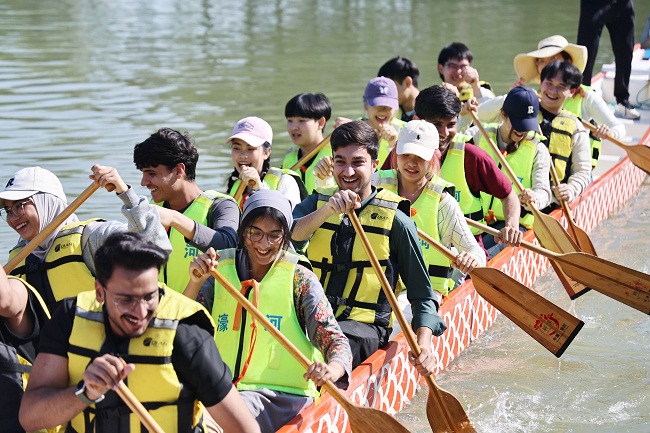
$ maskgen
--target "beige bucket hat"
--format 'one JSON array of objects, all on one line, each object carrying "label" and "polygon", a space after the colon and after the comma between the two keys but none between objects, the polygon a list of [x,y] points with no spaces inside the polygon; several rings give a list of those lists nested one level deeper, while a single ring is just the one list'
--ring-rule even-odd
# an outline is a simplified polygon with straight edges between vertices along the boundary
[{"label": "beige bucket hat", "polygon": [[587,47],[569,43],[562,35],[554,35],[541,40],[538,44],[538,49],[529,53],[519,54],[514,58],[514,67],[517,74],[527,82],[539,82],[539,74],[536,63],[536,59],[550,57],[565,51],[571,56],[572,64],[578,68],[582,72],[584,71],[588,55]]}]

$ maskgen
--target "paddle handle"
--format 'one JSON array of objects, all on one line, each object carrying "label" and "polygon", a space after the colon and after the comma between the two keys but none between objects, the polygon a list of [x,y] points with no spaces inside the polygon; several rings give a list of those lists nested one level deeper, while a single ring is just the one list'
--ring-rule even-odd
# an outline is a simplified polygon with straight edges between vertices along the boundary
[{"label": "paddle handle", "polygon": [[[289,340],[243,295],[217,270],[211,270],[210,273],[237,301],[241,305],[259,322],[261,323],[264,328],[307,370],[312,362]],[[343,407],[350,407],[352,404],[332,382],[328,380],[323,386]]]},{"label": "paddle handle", "polygon": [[416,337],[410,325],[406,320],[401,310],[396,297],[375,254],[364,230],[355,212],[351,211],[348,215],[356,231],[362,242],[363,247],[381,284],[381,287],[389,303],[406,338],[411,350],[416,357],[420,355],[421,350],[417,342]]},{"label": "paddle handle", "polygon": [[[568,225],[573,233],[573,238],[578,239],[576,231],[575,223],[568,203],[564,199],[560,199],[560,203],[568,221]],[[553,158],[551,157],[550,171],[552,180],[555,186],[559,186],[561,184],[554,166]]]},{"label": "paddle handle", "polygon": [[[548,258],[554,259],[559,257],[560,255],[542,247],[536,245],[524,240],[522,240],[520,245],[527,249],[542,255]],[[496,237],[500,235],[499,231],[493,228],[475,221],[468,218],[465,219],[468,225],[483,231]]]},{"label": "paddle handle", "polygon": [[[618,146],[623,148],[627,148],[631,147],[631,146],[614,137],[610,134],[607,134],[605,138]],[[597,127],[589,122],[583,119],[580,119],[582,123],[586,128],[592,132],[592,133],[597,131]]]},{"label": "paddle handle", "polygon": [[69,218],[76,209],[84,202],[99,188],[98,184],[92,183],[69,205],[58,215],[40,232],[12,259],[4,266],[4,270],[8,274],[19,264],[44,240],[68,218]]},{"label": "paddle handle", "polygon": [[134,413],[149,432],[156,433],[165,433],[164,431],[142,404],[133,394],[127,386],[121,381],[116,388],[116,392],[129,408]]},{"label": "paddle handle", "polygon": [[251,187],[255,185],[255,181],[251,180],[247,183],[242,182],[244,181],[240,181],[240,184],[237,189],[233,196],[234,200],[238,203],[239,203],[244,191],[247,186],[251,186]]},{"label": "paddle handle", "polygon": [[331,133],[326,137],[313,149],[305,155],[295,164],[291,168],[291,170],[297,170],[301,168],[305,163],[311,159],[327,145],[329,144],[331,137]]},{"label": "paddle handle", "polygon": [[433,238],[429,235],[418,228],[417,230],[420,238],[434,247],[448,259],[454,263],[456,259],[456,255],[451,250],[446,247],[441,243]]}]

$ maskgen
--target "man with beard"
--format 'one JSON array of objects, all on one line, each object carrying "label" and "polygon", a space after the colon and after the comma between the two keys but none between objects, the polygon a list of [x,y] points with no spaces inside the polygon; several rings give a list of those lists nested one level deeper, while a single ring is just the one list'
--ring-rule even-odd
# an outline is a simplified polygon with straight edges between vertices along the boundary
[{"label": "man with beard", "polygon": [[39,349],[21,407],[20,423],[28,431],[68,424],[66,431],[83,432],[128,432],[142,429],[136,415],[131,413],[114,390],[122,380],[126,381],[137,399],[142,402],[165,432],[203,432],[201,403],[226,432],[259,432],[259,427],[233,386],[231,373],[222,361],[213,339],[214,324],[206,310],[197,303],[158,283],[158,272],[168,259],[163,250],[134,233],[124,233],[110,236],[96,254],[97,277],[94,291],[81,292],[77,297],[65,299],[42,333]]},{"label": "man with beard", "polygon": [[307,255],[324,288],[342,330],[349,340],[353,355],[353,369],[387,342],[392,331],[393,315],[381,286],[347,214],[352,211],[356,212],[390,284],[394,292],[400,277],[413,310],[412,325],[422,352],[418,358],[411,360],[422,375],[429,375],[434,371],[435,361],[432,351],[432,335],[440,336],[447,327],[437,312],[438,307],[424,262],[416,227],[410,216],[410,203],[388,190],[374,188],[371,184],[371,178],[378,165],[378,139],[372,127],[363,121],[355,121],[338,126],[331,135],[333,174],[337,187],[319,189],[295,207],[293,214],[295,221],[291,237],[299,251],[309,239]]}]

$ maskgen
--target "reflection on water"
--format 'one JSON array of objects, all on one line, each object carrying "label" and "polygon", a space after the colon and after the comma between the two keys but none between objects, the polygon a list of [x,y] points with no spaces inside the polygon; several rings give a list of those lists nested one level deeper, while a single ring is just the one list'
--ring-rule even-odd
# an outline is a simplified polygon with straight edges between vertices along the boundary
[{"label": "reflection on water", "polygon": [[[362,94],[366,83],[386,60],[399,54],[409,57],[421,67],[420,88],[439,82],[436,66],[439,49],[455,40],[469,44],[482,79],[491,82],[497,93],[505,93],[514,78],[513,55],[534,49],[541,38],[562,33],[572,42],[576,38],[579,2],[562,0],[527,2],[515,0],[374,0],[291,1],[141,0],[1,0],[0,5],[0,147],[1,154],[0,183],[21,167],[40,164],[59,175],[70,198],[77,196],[89,183],[87,176],[93,163],[115,165],[128,183],[139,186],[139,175],[132,163],[132,147],[162,125],[192,132],[201,153],[197,174],[198,186],[223,190],[232,165],[228,149],[223,144],[237,119],[253,114],[268,119],[275,131],[273,159],[277,165],[290,143],[284,124],[284,103],[299,92],[323,92],[333,101],[333,116],[356,117],[362,115]],[[486,337],[468,349],[439,380],[463,401],[480,431],[594,431],[615,431],[614,422],[633,430],[650,422],[647,412],[649,320],[593,292],[576,301],[578,314],[588,324],[559,362],[506,320],[500,320]],[[640,269],[647,266],[647,243],[641,248],[635,240],[644,237],[648,209],[636,208],[612,219],[591,236],[604,256]],[[98,217],[121,219],[118,199],[102,190],[97,192],[78,212],[79,218]],[[0,225],[0,257],[4,262],[17,237],[2,221]],[[540,280],[539,291],[568,307],[552,275]],[[607,37],[602,41],[598,64],[613,60]],[[638,34],[648,11],[637,10]]]},{"label": "reflection on water", "polygon": [[[437,377],[438,384],[460,400],[479,433],[552,432],[590,433],[595,432],[623,432],[646,433],[650,424],[648,405],[650,401],[650,361],[647,354],[650,343],[650,319],[645,315],[592,290],[575,301],[576,314],[586,324],[562,357],[557,359],[505,317],[499,316],[493,326],[458,357],[446,371]],[[647,237],[648,220],[650,216],[650,179],[646,181],[639,193],[626,206],[595,229],[590,236],[600,257],[650,274],[650,243],[638,241]],[[412,431],[429,432],[425,411],[427,389],[422,389],[405,413],[398,416]],[[569,309],[570,301],[553,272],[549,271],[535,283],[534,290],[563,308]]]}]

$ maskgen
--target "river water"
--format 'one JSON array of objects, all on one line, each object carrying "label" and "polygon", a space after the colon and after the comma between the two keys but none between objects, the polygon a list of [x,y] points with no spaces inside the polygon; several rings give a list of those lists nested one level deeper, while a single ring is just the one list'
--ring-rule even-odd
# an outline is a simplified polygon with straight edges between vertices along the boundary
[{"label": "river water", "polygon": [[[284,126],[284,103],[299,92],[324,92],[333,103],[333,116],[361,117],[363,87],[385,61],[399,54],[411,58],[421,67],[420,89],[440,82],[436,67],[438,51],[449,42],[462,41],[471,47],[481,79],[491,82],[497,93],[505,93],[515,76],[511,61],[516,53],[534,50],[539,39],[557,33],[576,41],[579,1],[549,0],[542,3],[517,0],[388,0],[276,1],[160,0],[0,0],[0,150],[2,157],[0,182],[4,182],[19,168],[38,164],[58,174],[71,200],[89,184],[87,176],[93,163],[116,166],[126,181],[144,193],[132,161],[132,147],[163,125],[192,133],[201,154],[196,179],[202,188],[224,190],[226,177],[233,167],[225,141],[237,119],[253,114],[265,118],[275,130],[273,161],[277,165],[291,143]],[[577,300],[577,312],[587,325],[560,361],[541,350],[507,320],[499,320],[488,334],[464,353],[439,380],[460,397],[479,431],[650,431],[648,409],[648,344],[650,323],[647,318],[594,293]],[[643,215],[646,209],[628,210],[597,229],[592,239],[603,256],[647,271],[647,243],[638,245],[645,234]],[[100,190],[76,212],[81,219],[92,217],[121,219],[118,199]],[[4,261],[18,235],[0,222],[0,259]],[[602,41],[597,65],[614,60],[607,36]],[[648,2],[637,1],[637,36],[650,9]],[[556,298],[558,290],[551,275],[541,279],[539,289]]]}]

